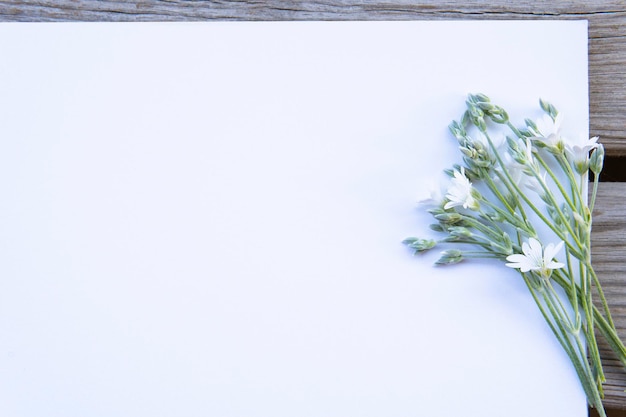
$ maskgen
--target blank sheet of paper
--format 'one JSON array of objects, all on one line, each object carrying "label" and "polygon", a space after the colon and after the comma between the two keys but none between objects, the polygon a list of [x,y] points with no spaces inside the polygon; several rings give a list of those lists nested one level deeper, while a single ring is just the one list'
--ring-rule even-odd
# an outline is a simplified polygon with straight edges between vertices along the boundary
[{"label": "blank sheet of paper", "polygon": [[143,416],[287,417],[516,416],[586,416],[586,402],[575,373],[515,271],[481,260],[444,269],[431,266],[438,254],[415,257],[400,243],[407,235],[428,236],[430,219],[416,204],[429,193],[429,184],[459,158],[455,140],[446,132],[449,121],[460,118],[467,92],[483,92],[520,118],[539,114],[538,98],[550,100],[566,115],[566,129],[587,133],[587,22],[320,22],[0,24],[0,411],[4,417]]}]

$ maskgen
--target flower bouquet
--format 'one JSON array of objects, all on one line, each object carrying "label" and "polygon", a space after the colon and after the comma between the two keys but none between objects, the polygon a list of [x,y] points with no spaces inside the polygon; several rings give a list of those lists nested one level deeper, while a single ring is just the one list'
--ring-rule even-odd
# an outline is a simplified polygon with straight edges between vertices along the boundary
[{"label": "flower bouquet", "polygon": [[[606,416],[602,403],[604,375],[595,333],[604,337],[621,362],[626,366],[626,349],[618,336],[602,289],[591,263],[590,240],[593,210],[598,184],[598,178],[603,166],[604,149],[596,137],[565,138],[560,132],[561,116],[552,104],[540,99],[540,106],[545,114],[538,120],[525,119],[525,127],[516,127],[510,120],[506,111],[482,94],[468,95],[462,120],[451,122],[449,129],[458,142],[463,161],[446,171],[450,179],[444,190],[436,190],[428,201],[430,212],[437,221],[430,227],[444,236],[439,240],[410,237],[402,242],[419,254],[438,246],[448,246],[436,263],[440,265],[454,264],[469,258],[493,258],[518,271],[546,321],[573,364],[591,406],[596,408],[601,416]],[[589,170],[594,173],[591,197],[587,199]]]}]

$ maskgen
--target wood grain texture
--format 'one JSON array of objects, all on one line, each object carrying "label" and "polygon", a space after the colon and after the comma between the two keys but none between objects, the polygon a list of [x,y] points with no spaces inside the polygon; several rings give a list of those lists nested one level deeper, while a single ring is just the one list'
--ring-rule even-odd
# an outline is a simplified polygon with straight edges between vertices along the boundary
[{"label": "wood grain texture", "polygon": [[[626,183],[601,183],[593,216],[592,249],[592,260],[603,287],[606,296],[621,339],[626,341],[626,219],[623,206],[626,193]],[[607,380],[605,387],[605,402],[607,407],[626,410],[626,370],[615,357],[606,343],[600,341],[601,355],[604,361]]]},{"label": "wood grain texture", "polygon": [[347,1],[343,0],[293,1],[271,0],[240,1],[236,0],[202,1],[165,0],[159,1],[61,0],[7,1],[0,0],[0,21],[195,21],[218,20],[402,20],[448,19],[585,19],[589,20],[590,128],[592,135],[599,135],[606,147],[608,156],[626,155],[626,1],[621,0],[585,1],[521,1],[495,0],[491,2],[477,1],[423,1],[419,3],[407,0]]},{"label": "wood grain texture", "polygon": [[[308,1],[252,0],[185,1],[177,0],[154,1],[66,0],[0,1],[0,21],[8,22],[101,21],[184,21],[233,20],[271,21],[288,20],[386,20],[481,19],[588,19],[589,27],[590,130],[593,135],[600,135],[609,156],[626,155],[626,1],[522,1],[494,0],[490,2],[478,1],[416,1],[404,0],[349,1],[340,0]],[[626,340],[626,250],[626,220],[623,207],[626,183],[602,183],[594,216],[594,231],[592,238],[594,264],[604,286],[622,338]],[[606,404],[608,408],[626,409],[626,372],[612,357],[608,349],[602,348],[607,367]]]}]

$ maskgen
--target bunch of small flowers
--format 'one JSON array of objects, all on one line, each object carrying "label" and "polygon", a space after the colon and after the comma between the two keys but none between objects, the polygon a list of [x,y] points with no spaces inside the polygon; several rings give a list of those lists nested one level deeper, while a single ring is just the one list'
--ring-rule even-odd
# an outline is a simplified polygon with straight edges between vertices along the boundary
[{"label": "bunch of small flowers", "polygon": [[[508,267],[518,270],[545,319],[572,362],[578,375],[590,405],[596,408],[601,416],[606,415],[602,404],[604,376],[595,331],[604,337],[622,363],[626,366],[626,349],[618,336],[600,284],[591,264],[590,239],[592,216],[599,176],[603,164],[604,150],[595,137],[566,138],[561,133],[561,116],[552,104],[539,100],[544,116],[537,120],[525,119],[525,127],[517,128],[510,120],[506,111],[482,94],[468,95],[466,102],[467,108],[460,121],[451,122],[449,129],[458,142],[463,162],[446,171],[450,179],[445,191],[431,198],[429,211],[437,221],[430,227],[444,236],[441,240],[408,238],[403,242],[418,254],[444,244],[448,246],[436,263],[440,265],[455,264],[467,258],[494,258],[500,260]],[[587,200],[588,171],[594,174],[592,196]],[[599,298],[601,307],[597,309],[592,300],[593,296]],[[567,296],[559,295],[558,286]]]}]

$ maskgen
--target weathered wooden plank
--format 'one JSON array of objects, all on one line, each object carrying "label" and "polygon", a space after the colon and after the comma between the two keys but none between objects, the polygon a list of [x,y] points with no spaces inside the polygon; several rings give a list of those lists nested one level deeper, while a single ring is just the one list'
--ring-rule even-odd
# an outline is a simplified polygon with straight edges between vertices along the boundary
[{"label": "weathered wooden plank", "polygon": [[[275,0],[242,2],[237,0],[205,1],[162,0],[157,1],[66,0],[0,1],[0,21],[190,21],[213,20],[408,20],[431,19],[589,19],[590,119],[591,133],[602,137],[609,156],[626,155],[626,2],[613,0],[593,1],[521,1],[495,0],[491,2],[474,1],[425,1],[419,3],[407,0],[359,1],[334,0],[324,1],[293,1]],[[533,63],[545,66],[550,63]],[[480,44],[470,46],[480,48]]]},{"label": "weathered wooden plank", "polygon": [[[626,340],[626,216],[624,216],[624,197],[626,193],[626,183],[601,183],[594,212],[594,220],[592,236],[592,261],[603,286],[619,334],[622,340]],[[612,353],[606,344],[601,341],[601,354],[604,361],[607,380],[605,387],[605,402],[607,407],[626,410],[626,371]]]}]

